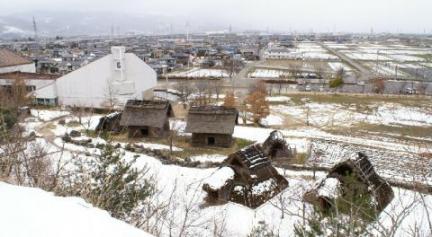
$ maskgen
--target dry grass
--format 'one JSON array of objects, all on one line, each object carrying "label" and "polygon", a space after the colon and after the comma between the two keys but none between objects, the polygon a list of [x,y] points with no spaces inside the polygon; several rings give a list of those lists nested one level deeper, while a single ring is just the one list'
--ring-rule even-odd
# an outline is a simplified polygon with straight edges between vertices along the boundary
[{"label": "dry grass", "polygon": [[39,130],[38,132],[45,137],[52,137],[50,138],[54,137],[54,132],[53,134],[52,130],[56,129],[56,125],[54,123],[50,122],[51,123],[48,123]]},{"label": "dry grass", "polygon": [[206,154],[211,154],[228,155],[233,153],[251,144],[253,144],[253,142],[247,140],[236,138],[232,147],[228,148],[212,147],[193,147],[189,142],[190,137],[179,137],[175,140],[174,144],[175,146],[183,149],[183,151],[180,151],[174,152],[174,155],[180,158],[188,158],[192,156],[196,156]]},{"label": "dry grass", "polygon": [[411,96],[394,96],[372,95],[357,95],[335,94],[289,94],[285,96],[290,97],[292,102],[297,105],[302,105],[306,103],[302,100],[307,100],[311,102],[322,103],[350,104],[368,105],[372,104],[381,103],[396,103],[407,106],[418,107],[432,107],[432,98],[421,97]]},{"label": "dry grass", "polygon": [[326,129],[326,131],[336,134],[344,134],[356,135],[375,134],[383,135],[387,137],[392,137],[397,139],[401,139],[405,141],[420,142],[426,142],[420,138],[432,138],[432,127],[416,126],[394,126],[382,124],[372,124],[360,122],[347,129],[348,128],[339,128],[335,127],[330,129]]},{"label": "dry grass", "polygon": [[[187,158],[192,156],[196,156],[206,154],[213,154],[228,155],[237,151],[253,143],[253,142],[244,139],[236,138],[232,147],[228,148],[212,147],[194,147],[190,145],[190,136],[176,136],[173,142],[173,146],[184,150],[180,151],[174,151],[172,155],[182,158]],[[113,142],[134,143],[140,143],[138,142],[148,143],[161,144],[169,146],[170,142],[169,138],[128,138],[127,132],[117,134],[111,133],[109,135],[109,140]],[[93,131],[89,131],[85,134],[90,137],[95,137],[98,135]]]},{"label": "dry grass", "polygon": [[295,157],[294,158],[293,160],[292,158],[292,164],[300,164],[304,165],[307,161],[308,158],[307,153],[297,153]]}]

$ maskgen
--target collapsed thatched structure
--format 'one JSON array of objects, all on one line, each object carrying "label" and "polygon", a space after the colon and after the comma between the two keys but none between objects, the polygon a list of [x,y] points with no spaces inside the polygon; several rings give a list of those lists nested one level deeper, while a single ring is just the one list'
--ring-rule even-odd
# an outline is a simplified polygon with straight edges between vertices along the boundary
[{"label": "collapsed thatched structure", "polygon": [[295,157],[296,153],[296,150],[291,148],[288,144],[284,138],[282,133],[280,131],[276,130],[272,132],[271,132],[269,136],[262,145],[265,152],[267,154],[273,159],[286,158],[291,158]]},{"label": "collapsed thatched structure", "polygon": [[339,203],[348,202],[352,200],[366,200],[370,202],[368,206],[373,208],[376,212],[380,212],[390,203],[394,196],[393,190],[389,184],[375,172],[375,171],[367,156],[362,153],[358,153],[358,157],[354,159],[349,159],[334,166],[325,179],[318,183],[315,188],[305,193],[304,200],[314,205],[322,210],[329,210],[333,209],[339,199]]},{"label": "collapsed thatched structure", "polygon": [[185,131],[192,134],[191,142],[193,146],[210,146],[229,147],[232,145],[233,141],[232,135],[238,118],[238,112],[235,108],[231,108],[220,106],[200,106],[190,108],[187,118],[187,125]]},{"label": "collapsed thatched structure", "polygon": [[277,171],[271,164],[272,155],[275,152],[267,153],[273,150],[267,150],[260,144],[254,144],[232,154],[223,162],[222,167],[204,183],[203,188],[207,193],[207,201],[211,203],[222,203],[231,201],[245,205],[249,207],[256,208],[267,201],[288,186],[288,181],[281,175]]},{"label": "collapsed thatched structure", "polygon": [[111,113],[105,116],[100,118],[97,126],[96,129],[97,132],[101,131],[110,132],[121,132],[122,128],[122,126],[120,126],[120,122],[122,115],[122,113],[120,112],[113,112],[115,113]]},{"label": "collapsed thatched structure", "polygon": [[120,126],[124,127],[128,129],[128,135],[130,138],[149,137],[163,137],[168,135],[170,129],[169,122],[169,118],[173,116],[172,107],[168,101],[135,100],[129,100],[126,104],[120,122]]}]

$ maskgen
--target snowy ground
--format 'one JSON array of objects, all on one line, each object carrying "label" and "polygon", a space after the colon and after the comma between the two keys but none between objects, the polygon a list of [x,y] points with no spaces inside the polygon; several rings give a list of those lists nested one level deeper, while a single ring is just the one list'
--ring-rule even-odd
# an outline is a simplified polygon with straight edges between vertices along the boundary
[{"label": "snowy ground", "polygon": [[224,78],[229,77],[229,76],[226,70],[218,69],[206,69],[194,68],[187,71],[169,73],[167,77],[172,77],[191,78]]},{"label": "snowy ground", "polygon": [[23,237],[27,236],[38,237],[74,237],[81,236],[104,237],[115,237],[119,236],[130,237],[151,237],[147,233],[116,219],[112,218],[107,212],[93,207],[92,205],[77,197],[57,197],[52,194],[36,188],[20,187],[0,182],[0,210],[1,236],[16,237]]},{"label": "snowy ground", "polygon": [[250,76],[248,77],[255,78],[279,78],[282,76],[289,76],[289,73],[281,70],[265,69],[257,69],[248,75]]},{"label": "snowy ground", "polygon": [[[289,180],[289,187],[270,201],[254,210],[234,203],[209,207],[205,205],[204,199],[205,193],[201,190],[202,183],[218,169],[212,168],[189,168],[164,164],[156,158],[141,154],[125,151],[125,160],[131,160],[137,157],[136,168],[150,170],[145,176],[154,178],[160,191],[154,199],[153,203],[167,204],[168,214],[160,224],[164,236],[169,235],[169,230],[178,233],[186,217],[189,228],[184,236],[213,236],[215,232],[223,232],[223,236],[247,236],[253,227],[264,221],[281,236],[293,236],[294,224],[301,223],[301,215],[304,206],[306,214],[310,212],[311,206],[302,202],[302,194],[314,184],[311,172],[277,169]],[[375,139],[331,134],[320,129],[328,125],[347,126],[361,122],[402,126],[411,125],[428,127],[432,125],[430,111],[414,107],[408,107],[397,104],[373,104],[372,109],[358,111],[355,106],[335,104],[308,102],[303,105],[295,105],[288,96],[268,97],[267,101],[279,103],[271,106],[271,114],[266,120],[270,128],[263,128],[240,126],[235,127],[234,136],[262,143],[273,129],[294,118],[303,123],[308,107],[311,127],[304,126],[281,129],[289,144],[296,147],[299,152],[306,152],[311,144],[315,147],[325,147],[327,151],[340,151],[336,153],[325,153],[320,159],[322,167],[327,167],[346,157],[360,146],[376,155],[377,151],[386,150],[381,154],[383,159],[371,158],[378,172],[386,178],[396,178],[410,182],[414,176],[405,176],[404,169],[420,164],[416,157],[406,156],[400,158],[393,156],[394,152],[400,153],[409,151],[418,152],[418,147],[389,140]],[[39,133],[53,134],[54,138],[50,139],[44,136],[31,143],[27,149],[37,145],[45,148],[55,168],[60,163],[65,174],[77,175],[79,169],[73,161],[82,160],[90,160],[101,152],[96,148],[86,148],[71,144],[64,144],[59,137],[73,128],[60,125],[53,121],[54,126],[46,126],[46,122],[40,120],[51,120],[64,114],[54,111],[39,119],[30,118],[28,123],[23,124],[28,132],[35,130]],[[425,207],[419,200],[419,194],[411,191],[394,188],[396,197],[379,218],[387,229],[392,226],[391,219],[402,212],[404,206],[412,209],[407,216],[399,225],[396,236],[406,236],[408,229],[418,225],[422,231],[428,231],[427,221],[415,218],[427,215]],[[220,163],[226,155],[202,154],[190,157],[191,161]],[[99,116],[90,115],[82,119],[89,129],[94,129]],[[145,142],[141,144],[152,149],[167,149],[165,145]],[[425,196],[421,198],[428,209],[432,212],[432,196]],[[330,144],[313,142],[317,139],[330,140]],[[68,114],[66,121],[77,121],[76,117]],[[94,139],[93,143],[104,143],[103,138]],[[184,127],[184,123],[178,122],[176,127],[180,130]],[[323,177],[325,173],[319,172],[317,177]],[[86,129],[79,125],[76,129]],[[417,205],[409,205],[414,201]],[[378,229],[383,227],[373,225]]]},{"label": "snowy ground", "polygon": [[308,121],[311,125],[319,127],[344,126],[351,126],[354,124],[362,122],[363,123],[403,126],[432,126],[432,110],[427,108],[406,107],[396,103],[379,103],[367,106],[366,108],[358,109],[356,105],[348,105],[321,103],[307,103],[303,105],[296,105],[292,103],[288,103],[286,104],[272,105],[271,109],[273,116],[278,115],[282,115],[289,116],[298,121],[305,123]]},{"label": "snowy ground", "polygon": [[31,115],[38,118],[39,120],[44,121],[48,121],[62,117],[70,114],[70,112],[68,111],[62,111],[44,110],[38,110],[32,109],[31,111]]},{"label": "snowy ground", "polygon": [[[270,228],[277,232],[282,236],[293,236],[293,224],[301,224],[301,214],[303,210],[302,194],[313,186],[314,182],[311,178],[311,172],[299,171],[279,170],[289,181],[289,187],[265,204],[254,210],[234,203],[210,207],[203,207],[205,193],[201,190],[201,186],[217,169],[203,169],[187,168],[170,165],[164,165],[154,158],[140,154],[125,152],[125,159],[130,159],[139,155],[136,165],[137,168],[145,168],[151,171],[146,175],[155,177],[158,186],[161,191],[158,195],[157,200],[167,200],[174,194],[174,200],[169,206],[169,217],[175,222],[175,226],[165,225],[163,235],[168,235],[169,227],[175,232],[184,219],[187,211],[188,220],[193,227],[189,228],[186,236],[212,236],[215,229],[214,222],[223,223],[223,230],[216,229],[223,232],[223,236],[246,236],[253,227],[264,221],[268,224]],[[410,191],[395,188],[396,197],[380,217],[384,224],[402,212],[402,207],[407,206],[419,199],[418,194]],[[419,202],[414,206],[412,211],[401,223],[396,236],[406,236],[404,231],[416,224],[427,230],[424,222],[413,222],[414,215],[427,215]],[[431,209],[432,200],[431,196],[425,196],[426,204]],[[304,208],[307,215],[311,210],[311,206],[307,203]],[[324,173],[318,172],[317,177],[324,177]],[[60,155],[52,155],[53,161]],[[71,150],[62,155],[73,154]],[[73,164],[68,168],[73,171]],[[387,223],[388,228],[393,224]]]},{"label": "snowy ground", "polygon": [[354,70],[346,64],[339,62],[329,62],[328,64],[331,69],[336,72],[341,69],[342,69],[346,72],[350,72]]}]

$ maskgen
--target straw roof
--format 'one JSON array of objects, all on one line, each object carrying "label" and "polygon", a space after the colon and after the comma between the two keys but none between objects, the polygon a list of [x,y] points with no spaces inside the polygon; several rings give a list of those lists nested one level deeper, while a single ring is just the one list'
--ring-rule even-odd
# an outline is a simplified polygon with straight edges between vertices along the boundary
[{"label": "straw roof", "polygon": [[186,132],[191,133],[223,134],[232,134],[237,120],[238,113],[235,108],[231,108],[220,106],[202,106],[198,107],[192,107],[189,111],[188,115],[187,120]]},{"label": "straw roof", "polygon": [[355,176],[365,184],[370,187],[373,196],[375,196],[378,205],[378,209],[380,210],[384,209],[393,198],[394,196],[393,190],[392,190],[390,185],[381,177],[375,171],[373,166],[366,155],[362,153],[358,153],[358,157],[355,159],[350,159],[340,163],[334,166],[329,173],[328,177],[338,178],[347,174],[348,173],[354,174]]},{"label": "straw roof", "polygon": [[121,126],[135,126],[139,127],[144,126],[160,128],[163,128],[167,118],[172,116],[172,110],[171,106],[168,101],[134,100],[129,100],[126,104],[122,116],[120,123]]}]

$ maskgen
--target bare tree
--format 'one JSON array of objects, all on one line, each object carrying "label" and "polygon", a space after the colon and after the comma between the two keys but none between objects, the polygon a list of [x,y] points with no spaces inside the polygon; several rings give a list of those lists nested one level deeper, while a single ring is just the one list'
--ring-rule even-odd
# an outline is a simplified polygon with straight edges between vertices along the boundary
[{"label": "bare tree", "polygon": [[185,80],[187,81],[182,81],[178,82],[174,85],[174,89],[178,91],[180,93],[180,97],[181,101],[185,103],[188,102],[188,99],[191,94],[193,94],[196,88],[192,82]]}]

